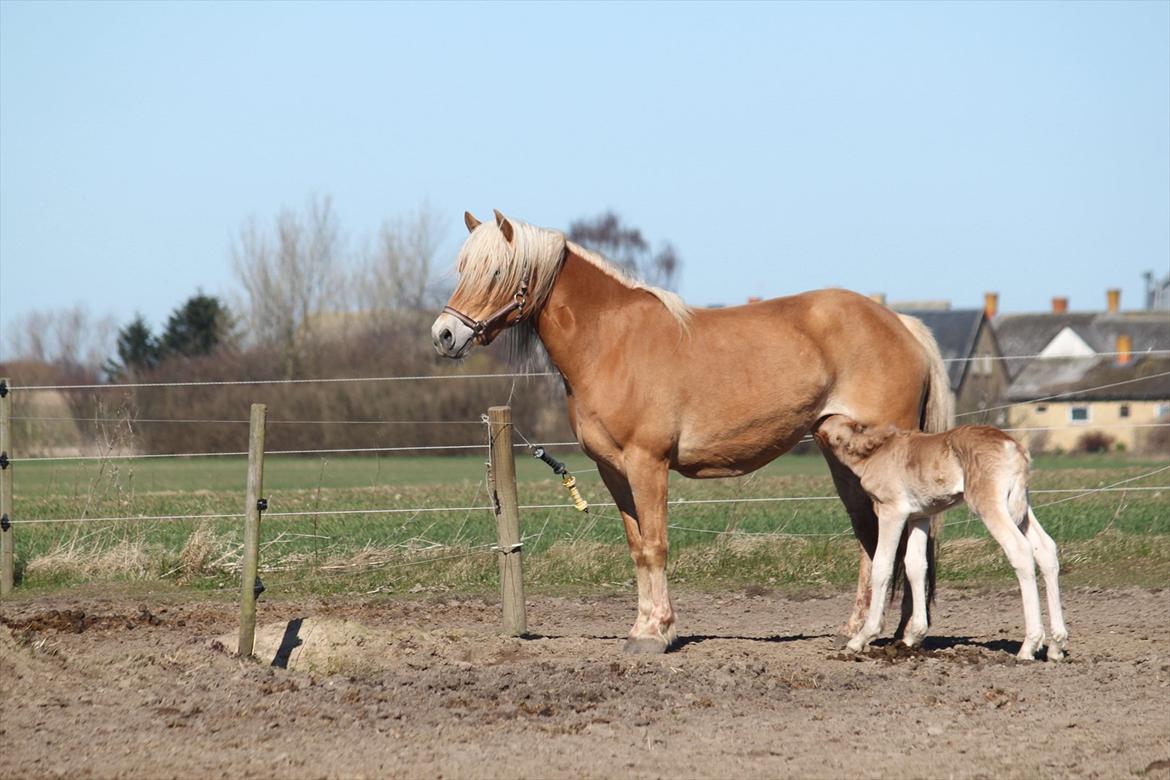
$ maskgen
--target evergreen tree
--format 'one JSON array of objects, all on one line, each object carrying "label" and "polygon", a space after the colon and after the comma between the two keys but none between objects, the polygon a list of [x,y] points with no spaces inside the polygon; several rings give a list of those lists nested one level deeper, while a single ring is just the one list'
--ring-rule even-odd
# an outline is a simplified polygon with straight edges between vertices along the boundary
[{"label": "evergreen tree", "polygon": [[104,368],[112,378],[121,378],[134,373],[138,373],[155,368],[160,361],[160,344],[153,334],[150,327],[141,314],[137,314],[134,320],[119,330],[116,346],[117,360],[108,360]]},{"label": "evergreen tree", "polygon": [[227,307],[217,297],[204,295],[200,292],[175,309],[168,319],[166,327],[160,339],[160,345],[163,356],[180,355],[187,357],[195,357],[209,354],[218,346],[230,338],[231,320]]}]

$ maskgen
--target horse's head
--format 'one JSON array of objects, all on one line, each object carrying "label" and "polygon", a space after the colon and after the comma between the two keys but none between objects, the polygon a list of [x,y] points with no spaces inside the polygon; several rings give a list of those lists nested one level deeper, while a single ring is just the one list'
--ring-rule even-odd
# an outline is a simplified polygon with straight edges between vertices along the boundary
[{"label": "horse's head", "polygon": [[495,210],[495,223],[482,223],[469,213],[463,215],[470,234],[460,251],[458,261],[459,283],[447,304],[432,326],[433,343],[437,352],[446,358],[462,358],[476,345],[487,345],[506,329],[528,318],[547,294],[562,258],[565,244],[563,234],[511,221]]}]

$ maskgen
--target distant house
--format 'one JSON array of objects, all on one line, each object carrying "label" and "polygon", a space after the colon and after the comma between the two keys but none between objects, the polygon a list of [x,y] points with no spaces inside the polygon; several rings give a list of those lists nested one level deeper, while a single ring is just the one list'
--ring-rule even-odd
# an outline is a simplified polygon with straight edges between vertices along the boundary
[{"label": "distant house", "polygon": [[[961,310],[909,308],[894,304],[896,311],[919,318],[933,333],[947,366],[950,387],[956,398],[956,412],[969,413],[999,405],[1008,386],[1008,377],[996,335],[984,310],[972,309]],[[986,419],[976,418],[981,422],[1003,423],[1001,411]],[[975,421],[968,415],[967,422]]]},{"label": "distant house", "polygon": [[995,319],[996,334],[1005,355],[1022,357],[1004,360],[1010,380],[1006,401],[1017,404],[1008,410],[1008,427],[1024,429],[1021,433],[1033,449],[1079,450],[1092,441],[1085,434],[1096,434],[1098,446],[1102,440],[1131,449],[1143,450],[1158,449],[1165,438],[1157,426],[1170,421],[1170,338],[1170,313],[1163,311],[1120,311],[1119,290],[1110,290],[1105,312],[1069,312],[1066,299],[1054,299],[1053,311],[1041,314],[1003,315]]}]

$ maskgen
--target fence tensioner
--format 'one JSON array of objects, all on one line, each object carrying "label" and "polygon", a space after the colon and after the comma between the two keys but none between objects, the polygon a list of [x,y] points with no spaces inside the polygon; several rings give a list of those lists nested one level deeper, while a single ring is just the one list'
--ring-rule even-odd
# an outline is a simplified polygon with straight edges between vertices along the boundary
[{"label": "fence tensioner", "polygon": [[576,478],[569,473],[565,464],[557,460],[547,453],[543,447],[536,447],[533,451],[533,456],[543,461],[558,475],[562,477],[562,484],[569,493],[576,509],[581,512],[587,513],[589,508],[587,501],[582,497],[576,485]]}]

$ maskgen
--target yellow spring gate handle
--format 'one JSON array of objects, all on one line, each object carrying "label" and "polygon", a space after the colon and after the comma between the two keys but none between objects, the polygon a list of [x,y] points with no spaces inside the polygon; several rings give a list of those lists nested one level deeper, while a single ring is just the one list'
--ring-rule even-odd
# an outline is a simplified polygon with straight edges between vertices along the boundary
[{"label": "yellow spring gate handle", "polygon": [[533,456],[540,459],[548,465],[554,472],[562,477],[562,484],[568,492],[576,509],[581,512],[588,512],[589,505],[580,493],[576,485],[576,478],[568,472],[567,467],[547,453],[543,447],[536,447],[533,452]]}]

